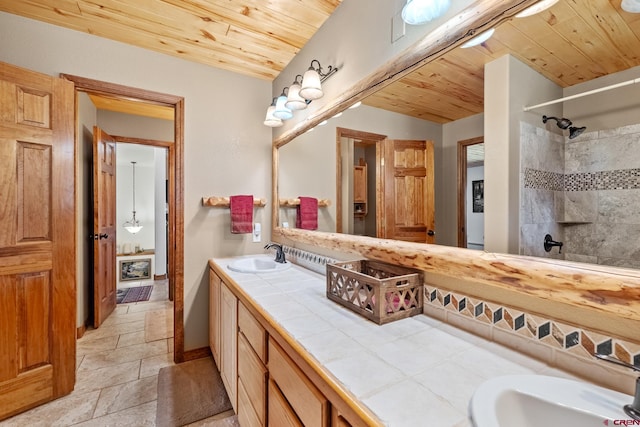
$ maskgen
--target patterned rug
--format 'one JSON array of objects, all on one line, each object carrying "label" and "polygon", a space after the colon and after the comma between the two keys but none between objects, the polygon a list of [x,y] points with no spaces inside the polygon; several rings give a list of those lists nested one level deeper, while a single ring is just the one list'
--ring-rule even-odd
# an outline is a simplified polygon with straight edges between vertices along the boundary
[{"label": "patterned rug", "polygon": [[144,301],[148,301],[154,286],[140,286],[138,287],[133,287],[122,289],[117,289],[117,304],[131,303]]}]

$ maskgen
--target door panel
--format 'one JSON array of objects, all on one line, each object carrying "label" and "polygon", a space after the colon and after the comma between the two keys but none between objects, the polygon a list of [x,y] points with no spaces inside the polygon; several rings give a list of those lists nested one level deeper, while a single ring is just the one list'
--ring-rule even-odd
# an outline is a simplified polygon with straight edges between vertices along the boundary
[{"label": "door panel", "polygon": [[397,140],[385,140],[385,158],[384,213],[385,219],[384,238],[425,243],[435,243],[433,233],[435,222],[434,208],[433,143],[429,141]]},{"label": "door panel", "polygon": [[116,292],[115,264],[116,256],[115,245],[116,239],[115,214],[116,200],[116,143],[115,139],[99,128],[94,125],[93,168],[94,172],[93,189],[94,211],[94,327],[98,328],[116,307]]},{"label": "door panel", "polygon": [[71,392],[75,381],[75,343],[76,321],[75,272],[75,195],[73,86],[70,82],[0,63],[0,420]]}]

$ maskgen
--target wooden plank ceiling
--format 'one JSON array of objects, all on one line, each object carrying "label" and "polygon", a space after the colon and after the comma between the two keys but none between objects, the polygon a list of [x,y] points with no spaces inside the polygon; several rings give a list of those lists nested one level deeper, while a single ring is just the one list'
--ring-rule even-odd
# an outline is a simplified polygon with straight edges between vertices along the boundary
[{"label": "wooden plank ceiling", "polygon": [[640,14],[627,13],[620,9],[620,0],[562,0],[551,8],[541,13],[525,18],[516,18],[499,26],[488,41],[474,48],[457,48],[444,56],[368,97],[363,104],[385,109],[439,123],[445,123],[483,112],[484,86],[484,65],[506,54],[511,54],[561,87],[567,87],[599,77],[640,65]]},{"label": "wooden plank ceiling", "polygon": [[0,10],[118,41],[234,72],[268,80],[273,80],[333,12],[342,0],[95,0],[0,0]]},{"label": "wooden plank ceiling", "polygon": [[[66,27],[254,77],[273,80],[343,0],[28,0],[0,0],[0,10]],[[366,99],[365,104],[440,123],[456,120],[482,112],[484,93],[483,71],[485,64],[509,53],[561,86],[565,87],[640,65],[640,14],[627,13],[620,9],[620,0],[562,0],[550,9],[534,16],[509,21],[498,27],[492,38],[478,47],[466,49],[458,48]]]}]

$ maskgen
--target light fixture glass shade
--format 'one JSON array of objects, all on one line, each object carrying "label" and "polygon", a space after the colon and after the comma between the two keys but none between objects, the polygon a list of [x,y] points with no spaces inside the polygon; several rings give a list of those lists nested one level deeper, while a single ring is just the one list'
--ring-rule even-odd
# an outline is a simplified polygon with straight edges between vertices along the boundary
[{"label": "light fixture glass shade", "polygon": [[307,104],[305,99],[301,97],[299,93],[301,88],[300,84],[294,82],[289,88],[288,93],[287,100],[285,104],[286,107],[292,110],[301,110],[307,108]]},{"label": "light fixture glass shade", "polygon": [[527,17],[541,12],[549,8],[560,0],[542,0],[525,9],[521,12],[515,15],[516,17],[521,18]]},{"label": "light fixture glass shade", "polygon": [[267,126],[272,127],[278,127],[283,125],[283,124],[282,120],[274,116],[273,114],[275,111],[275,105],[272,105],[268,107],[265,119],[263,123]]},{"label": "light fixture glass shade", "polygon": [[143,227],[139,225],[139,223],[136,220],[136,224],[138,224],[138,225],[125,225],[124,228],[129,232],[132,234],[135,234],[140,231]]},{"label": "light fixture glass shade", "polygon": [[489,39],[493,34],[495,30],[496,29],[492,28],[488,30],[471,39],[465,43],[460,47],[465,48],[467,48],[479,45],[483,43]]},{"label": "light fixture glass shade", "polygon": [[313,68],[309,68],[304,74],[302,84],[299,93],[304,99],[313,100],[319,99],[323,96],[323,92],[321,86],[320,77],[317,71]]},{"label": "light fixture glass shade", "polygon": [[433,20],[443,15],[450,8],[450,0],[408,0],[402,11],[402,18],[407,24],[414,25],[421,25]]},{"label": "light fixture glass shade", "polygon": [[292,118],[293,114],[291,110],[285,106],[286,100],[287,102],[287,97],[283,94],[277,98],[275,107],[275,111],[273,113],[274,116],[282,120],[287,120]]},{"label": "light fixture glass shade", "polygon": [[621,7],[624,11],[632,13],[640,13],[640,0],[622,0]]}]

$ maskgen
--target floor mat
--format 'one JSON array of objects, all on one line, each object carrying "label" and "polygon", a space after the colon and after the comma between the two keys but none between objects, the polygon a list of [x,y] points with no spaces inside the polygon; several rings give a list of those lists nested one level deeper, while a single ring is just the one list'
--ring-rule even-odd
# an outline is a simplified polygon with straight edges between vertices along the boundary
[{"label": "floor mat", "polygon": [[163,368],[159,371],[158,382],[158,394],[156,420],[156,427],[169,427],[182,426],[233,409],[213,359],[209,357],[195,360]]},{"label": "floor mat", "polygon": [[117,297],[116,295],[117,304],[131,303],[144,301],[148,301],[153,290],[153,286],[142,286],[138,287],[135,287],[120,289],[117,290]]}]

